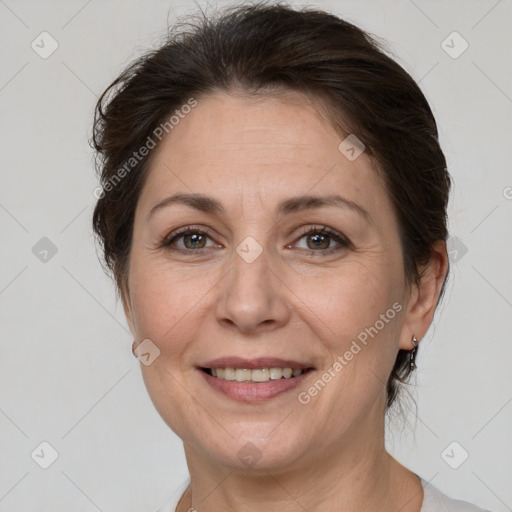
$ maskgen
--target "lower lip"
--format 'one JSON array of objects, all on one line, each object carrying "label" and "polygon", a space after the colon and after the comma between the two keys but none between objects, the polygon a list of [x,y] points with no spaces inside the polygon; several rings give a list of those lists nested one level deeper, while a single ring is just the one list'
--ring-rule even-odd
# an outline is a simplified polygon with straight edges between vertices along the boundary
[{"label": "lower lip", "polygon": [[225,395],[237,401],[251,403],[264,401],[291,390],[304,381],[312,372],[312,369],[296,377],[290,378],[283,378],[260,383],[231,381],[211,376],[207,373],[199,369],[199,371],[208,384]]}]

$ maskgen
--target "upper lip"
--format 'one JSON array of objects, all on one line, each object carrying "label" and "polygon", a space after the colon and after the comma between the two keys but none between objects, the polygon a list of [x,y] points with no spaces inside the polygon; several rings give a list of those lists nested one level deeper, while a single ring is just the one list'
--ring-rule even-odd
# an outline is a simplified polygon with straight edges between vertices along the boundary
[{"label": "upper lip", "polygon": [[200,366],[204,368],[229,368],[248,369],[271,368],[290,368],[294,370],[312,368],[312,365],[292,360],[287,360],[279,358],[263,357],[251,359],[236,357],[222,357],[210,361]]}]

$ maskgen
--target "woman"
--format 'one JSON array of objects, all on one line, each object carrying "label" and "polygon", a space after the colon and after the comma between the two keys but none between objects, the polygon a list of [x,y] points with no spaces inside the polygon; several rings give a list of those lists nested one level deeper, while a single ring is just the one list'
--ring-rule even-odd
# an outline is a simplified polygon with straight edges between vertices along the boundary
[{"label": "woman", "polygon": [[102,185],[92,224],[103,246],[106,264],[116,281],[149,394],[161,417],[183,441],[191,482],[179,500],[168,502],[165,511],[353,511],[378,512],[477,511],[478,507],[448,498],[386,453],[384,442],[385,411],[398,399],[399,387],[414,369],[418,345],[430,326],[448,275],[446,211],[450,182],[433,115],[420,89],[403,69],[383,53],[375,41],[358,28],[328,13],[279,5],[260,4],[229,9],[171,34],[166,44],[132,64],[103,94],[96,109],[94,140]]}]

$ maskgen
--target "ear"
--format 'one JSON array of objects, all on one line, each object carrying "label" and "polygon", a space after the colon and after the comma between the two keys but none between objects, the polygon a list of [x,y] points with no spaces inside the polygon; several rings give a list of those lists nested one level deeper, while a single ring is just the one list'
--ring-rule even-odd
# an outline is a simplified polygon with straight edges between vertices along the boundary
[{"label": "ear", "polygon": [[413,285],[409,299],[399,342],[399,349],[412,350],[414,346],[412,339],[414,335],[419,341],[425,336],[432,322],[436,307],[438,298],[449,267],[446,244],[443,240],[439,240],[433,245],[431,258],[429,264],[421,269],[422,273],[419,285]]}]

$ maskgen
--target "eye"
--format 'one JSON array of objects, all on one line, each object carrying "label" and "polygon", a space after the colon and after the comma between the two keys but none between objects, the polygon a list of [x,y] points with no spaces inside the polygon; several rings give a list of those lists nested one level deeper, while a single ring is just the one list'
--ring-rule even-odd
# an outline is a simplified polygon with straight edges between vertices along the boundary
[{"label": "eye", "polygon": [[[325,255],[333,253],[351,245],[350,241],[340,233],[326,226],[320,227],[311,227],[304,230],[293,246],[297,246],[298,242],[305,238],[306,246],[299,249],[308,250],[310,254],[314,254]],[[222,247],[214,243],[207,245],[208,239],[211,239],[209,231],[191,226],[187,226],[171,233],[164,238],[160,246],[179,251],[188,252],[199,252],[210,247]],[[335,244],[333,248],[333,241]]]},{"label": "eye", "polygon": [[191,227],[193,226],[187,226],[171,233],[171,234],[165,237],[161,244],[161,247],[167,247],[184,251],[198,251],[212,246],[219,247],[216,243],[207,247],[206,242],[210,237],[208,232],[202,229]]},{"label": "eye", "polygon": [[[330,254],[350,246],[349,240],[340,233],[331,229],[326,226],[319,227],[308,228],[302,233],[298,240],[299,241],[305,238],[306,246],[301,248],[307,250],[311,253],[320,253],[321,255]],[[337,245],[332,246],[332,242],[336,242]],[[294,244],[297,245],[298,241]]]}]

